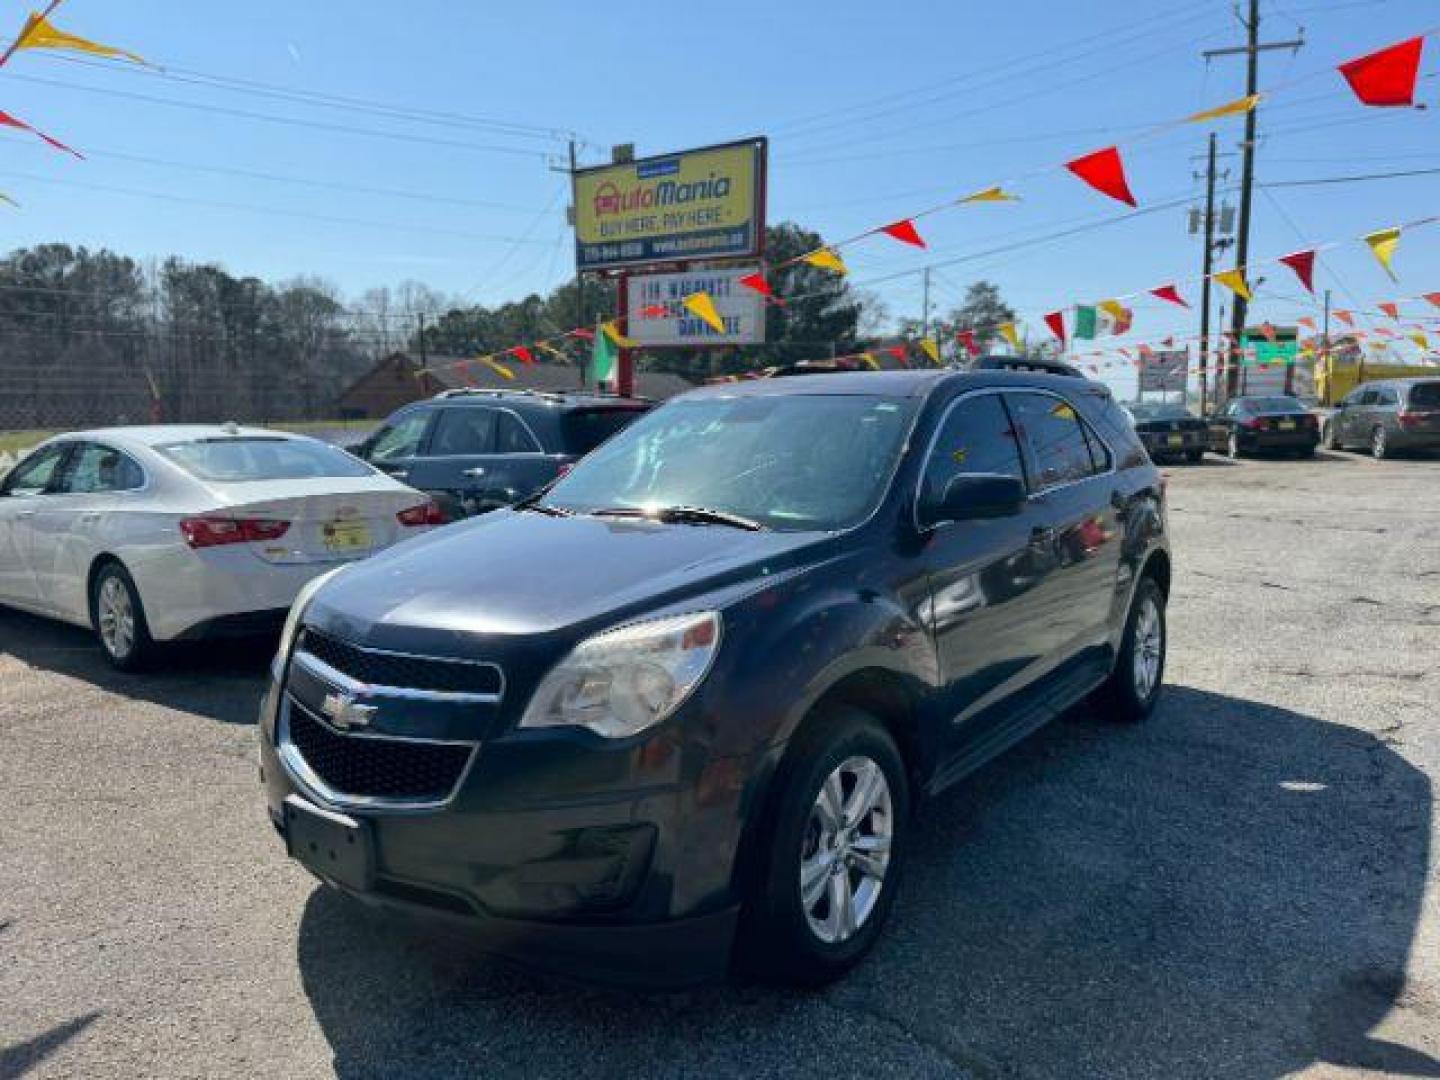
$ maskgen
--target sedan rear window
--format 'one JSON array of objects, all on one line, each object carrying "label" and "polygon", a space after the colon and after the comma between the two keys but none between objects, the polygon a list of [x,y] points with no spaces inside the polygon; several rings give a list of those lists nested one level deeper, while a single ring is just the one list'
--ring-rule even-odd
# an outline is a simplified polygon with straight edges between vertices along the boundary
[{"label": "sedan rear window", "polygon": [[223,437],[156,446],[157,451],[189,473],[202,480],[218,482],[240,482],[337,477],[361,477],[374,475],[371,468],[340,450],[321,443],[274,437]]},{"label": "sedan rear window", "polygon": [[645,413],[641,409],[589,409],[572,411],[562,415],[561,424],[565,445],[564,452],[573,455],[584,455]]},{"label": "sedan rear window", "polygon": [[1411,387],[1408,399],[1411,408],[1440,408],[1440,381],[1417,384]]}]

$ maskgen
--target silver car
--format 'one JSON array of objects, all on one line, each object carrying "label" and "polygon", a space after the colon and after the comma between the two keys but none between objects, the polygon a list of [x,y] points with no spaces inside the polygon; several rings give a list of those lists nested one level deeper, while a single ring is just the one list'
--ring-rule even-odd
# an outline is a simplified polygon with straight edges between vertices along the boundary
[{"label": "silver car", "polygon": [[1440,377],[1377,381],[1363,384],[1351,391],[1325,422],[1322,434],[1323,445],[1330,450],[1366,448],[1375,458],[1382,459],[1407,451],[1440,449]]}]

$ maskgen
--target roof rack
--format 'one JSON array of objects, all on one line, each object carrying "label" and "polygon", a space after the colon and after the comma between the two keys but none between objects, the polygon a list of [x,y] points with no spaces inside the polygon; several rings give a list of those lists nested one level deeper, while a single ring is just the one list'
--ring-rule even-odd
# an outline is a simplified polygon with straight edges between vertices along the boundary
[{"label": "roof rack", "polygon": [[635,395],[623,397],[598,391],[578,388],[572,391],[545,391],[526,388],[497,388],[464,387],[442,390],[435,395],[435,399],[447,399],[472,396],[504,398],[517,397],[526,397],[547,401],[561,403],[576,397],[599,398],[612,398],[618,400],[653,402],[651,398]]},{"label": "roof rack", "polygon": [[1080,378],[1087,378],[1080,370],[1061,361],[1042,358],[1020,357],[1004,355],[990,355],[978,358],[974,363],[971,370],[1007,370],[1025,372],[1032,372]]}]

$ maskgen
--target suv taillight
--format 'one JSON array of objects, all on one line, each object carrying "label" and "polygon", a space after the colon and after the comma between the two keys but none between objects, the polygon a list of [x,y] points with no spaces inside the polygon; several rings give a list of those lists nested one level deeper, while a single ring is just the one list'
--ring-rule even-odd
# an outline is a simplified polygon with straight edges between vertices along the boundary
[{"label": "suv taillight", "polygon": [[1408,428],[1419,426],[1423,422],[1425,418],[1423,414],[1407,411],[1399,411],[1396,416],[1397,421],[1401,427]]},{"label": "suv taillight", "polygon": [[1261,418],[1255,417],[1240,420],[1240,426],[1249,430],[1259,430],[1264,426],[1264,422]]},{"label": "suv taillight", "polygon": [[435,501],[429,501],[399,512],[396,516],[397,520],[402,526],[411,527],[443,525],[447,523],[447,519],[441,507]]},{"label": "suv taillight", "polygon": [[210,517],[193,517],[180,520],[179,527],[186,542],[191,548],[196,549],[240,543],[272,541],[282,538],[290,528],[290,522],[277,520]]}]

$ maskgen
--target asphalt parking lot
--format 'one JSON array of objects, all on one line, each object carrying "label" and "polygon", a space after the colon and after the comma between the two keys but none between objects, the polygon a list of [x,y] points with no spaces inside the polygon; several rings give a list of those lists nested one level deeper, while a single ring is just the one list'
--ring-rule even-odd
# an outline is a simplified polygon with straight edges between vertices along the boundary
[{"label": "asphalt parking lot", "polygon": [[595,989],[519,970],[449,940],[380,923],[288,863],[265,818],[255,772],[253,717],[268,657],[263,649],[191,649],[152,675],[113,674],[83,632],[0,611],[0,1076],[804,1076],[1119,1077],[1440,1076],[1440,898],[1433,788],[1440,769],[1440,460],[1383,462],[1324,453],[1313,462],[1222,462],[1169,469],[1176,555],[1167,697],[1150,724],[1120,729],[1083,710],[1060,720],[927,809],[890,930],[871,960],[840,985],[810,994],[739,983],[660,997]]}]

